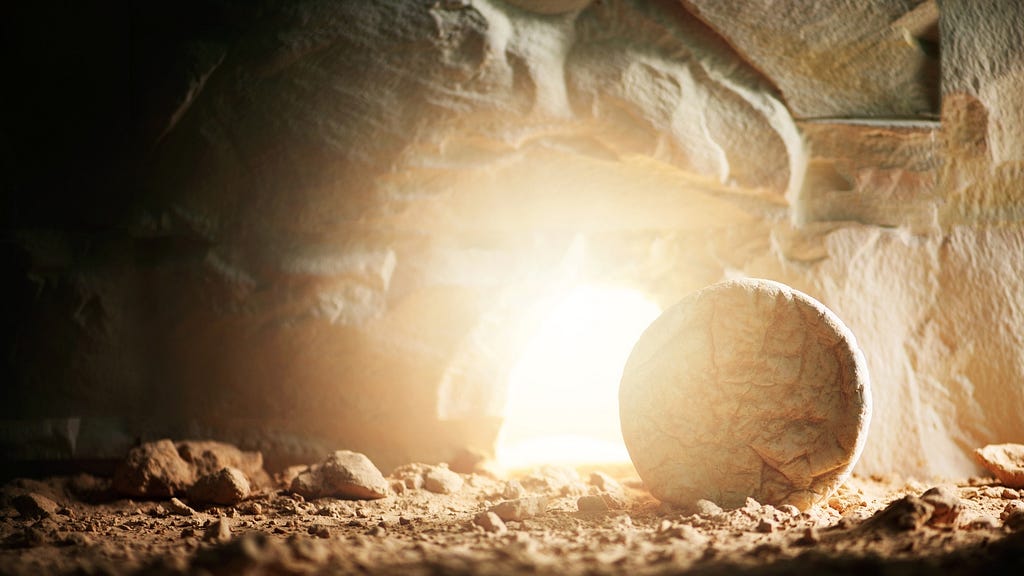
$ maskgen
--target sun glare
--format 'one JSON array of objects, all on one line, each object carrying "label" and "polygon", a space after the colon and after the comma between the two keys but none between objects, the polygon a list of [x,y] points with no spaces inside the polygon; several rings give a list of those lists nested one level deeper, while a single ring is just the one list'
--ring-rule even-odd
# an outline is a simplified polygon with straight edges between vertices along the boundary
[{"label": "sun glare", "polygon": [[634,344],[642,332],[660,313],[660,308],[637,291],[605,286],[588,285],[575,288],[552,305],[510,375],[508,401],[497,456],[502,466],[512,469],[550,463],[575,465],[608,462],[629,462],[629,457],[622,439],[618,411],[618,387],[624,365]]}]

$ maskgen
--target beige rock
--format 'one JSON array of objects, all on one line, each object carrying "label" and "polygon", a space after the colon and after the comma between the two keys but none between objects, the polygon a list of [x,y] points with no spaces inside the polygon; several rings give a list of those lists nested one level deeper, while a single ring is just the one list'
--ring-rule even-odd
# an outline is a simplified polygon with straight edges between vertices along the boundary
[{"label": "beige rock", "polygon": [[928,523],[934,525],[955,526],[963,510],[963,505],[960,499],[956,494],[953,489],[943,486],[938,486],[929,489],[922,494],[921,499],[934,507]]},{"label": "beige rock", "polygon": [[541,496],[535,496],[531,497],[525,497],[513,500],[508,500],[491,507],[489,511],[494,513],[504,521],[520,521],[541,514],[546,511],[549,502],[547,497]]},{"label": "beige rock", "polygon": [[263,455],[257,451],[244,451],[231,444],[212,441],[181,441],[176,443],[177,450],[182,459],[189,463],[194,469],[197,478],[218,472],[227,467],[239,470],[244,474],[248,482],[256,486],[264,486],[269,485],[269,477],[263,468]]},{"label": "beige rock", "polygon": [[474,524],[475,524],[483,528],[486,532],[497,533],[502,533],[507,531],[507,527],[502,519],[493,511],[485,511],[478,514],[474,518]]},{"label": "beige rock", "polygon": [[59,507],[58,504],[51,499],[38,493],[31,492],[17,496],[13,499],[12,504],[21,516],[25,518],[42,518],[56,515]]},{"label": "beige rock", "polygon": [[190,489],[188,493],[191,500],[196,503],[227,505],[234,505],[248,497],[250,493],[250,485],[246,476],[241,470],[231,467],[225,467],[217,471],[200,477]]},{"label": "beige rock", "polygon": [[578,510],[582,512],[601,512],[609,510],[609,506],[605,499],[600,495],[588,495],[578,498],[577,503]]},{"label": "beige rock", "polygon": [[750,279],[720,283],[696,292],[663,313],[638,340],[625,367],[620,389],[620,411],[624,440],[639,474],[656,498],[687,506],[705,498],[728,507],[742,506],[748,495],[770,505],[791,504],[803,510],[827,498],[848,476],[864,444],[871,408],[867,368],[853,335],[834,314],[814,299],[776,282]]},{"label": "beige rock", "polygon": [[363,454],[345,450],[333,452],[323,463],[311,467],[301,473],[292,481],[291,490],[308,498],[331,496],[354,499],[374,499],[386,497],[390,492],[389,483],[369,459]]},{"label": "beige rock", "polygon": [[457,492],[462,489],[464,482],[463,478],[458,474],[446,468],[438,466],[432,466],[423,474],[423,487],[428,491],[440,494],[449,494]]},{"label": "beige rock", "polygon": [[1024,445],[1008,443],[1008,444],[989,445],[976,450],[974,454],[979,463],[993,473],[999,481],[1009,488],[1024,488]]}]

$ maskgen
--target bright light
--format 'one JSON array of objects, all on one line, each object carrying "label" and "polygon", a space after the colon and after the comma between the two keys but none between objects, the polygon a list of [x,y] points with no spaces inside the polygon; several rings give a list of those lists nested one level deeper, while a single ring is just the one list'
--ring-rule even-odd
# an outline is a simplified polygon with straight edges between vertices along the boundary
[{"label": "bright light", "polygon": [[660,313],[659,307],[635,291],[604,286],[589,285],[577,287],[553,304],[510,376],[506,418],[497,452],[498,461],[509,470],[546,463],[583,464],[607,462],[629,462],[629,457],[622,440],[618,411],[618,387],[624,365],[634,344],[642,332]]}]

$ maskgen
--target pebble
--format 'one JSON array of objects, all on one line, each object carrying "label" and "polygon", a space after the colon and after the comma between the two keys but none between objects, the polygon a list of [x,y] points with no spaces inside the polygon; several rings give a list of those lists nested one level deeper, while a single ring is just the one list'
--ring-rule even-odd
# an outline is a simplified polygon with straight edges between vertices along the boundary
[{"label": "pebble", "polygon": [[955,525],[963,509],[963,504],[953,489],[943,486],[936,486],[925,491],[921,497],[923,501],[931,505],[933,508],[931,515],[928,521],[929,525],[950,526]]},{"label": "pebble", "polygon": [[884,509],[872,516],[866,523],[866,527],[884,530],[901,531],[911,531],[921,529],[931,518],[934,508],[931,504],[922,499],[912,495],[908,495],[891,503]]},{"label": "pebble", "polygon": [[695,502],[694,507],[697,514],[708,517],[715,516],[725,513],[723,509],[715,503],[706,499],[700,499]]},{"label": "pebble", "polygon": [[210,523],[206,528],[204,535],[204,540],[209,542],[222,543],[229,541],[231,538],[231,522],[226,518],[218,518]]},{"label": "pebble", "polygon": [[1000,494],[1001,498],[1011,500],[1016,499],[1020,497],[1020,495],[1018,491],[1011,488],[1004,488]]},{"label": "pebble", "polygon": [[502,497],[508,500],[520,498],[526,495],[526,491],[522,484],[517,480],[512,479],[506,482],[504,485],[502,493]]},{"label": "pebble", "polygon": [[508,500],[491,507],[489,511],[494,513],[505,522],[512,521],[520,521],[544,513],[548,505],[548,498],[543,496],[535,496],[531,497],[525,497],[513,500]]},{"label": "pebble", "polygon": [[765,519],[761,519],[756,528],[757,532],[764,533],[770,533],[774,532],[778,528],[775,522]]},{"label": "pebble", "polygon": [[1024,501],[1016,500],[1018,501],[1012,501],[1006,504],[1000,515],[1000,520],[1006,521],[1011,515],[1019,512],[1024,514]]},{"label": "pebble", "polygon": [[486,511],[478,513],[474,518],[474,524],[480,527],[487,532],[492,533],[503,533],[507,531],[507,527],[505,523],[499,515],[492,511]]},{"label": "pebble", "polygon": [[46,518],[56,514],[59,508],[58,504],[49,498],[40,494],[32,492],[17,496],[11,503],[21,516],[25,518]]},{"label": "pebble", "polygon": [[179,499],[175,497],[170,499],[167,504],[167,512],[172,515],[185,516],[192,516],[196,514],[195,510],[183,502]]},{"label": "pebble", "polygon": [[423,474],[423,487],[428,491],[440,494],[452,494],[458,492],[463,488],[464,482],[463,478],[458,474],[446,468],[438,466],[433,466]]},{"label": "pebble", "polygon": [[199,478],[189,491],[189,497],[194,503],[225,505],[235,505],[249,496],[250,492],[250,484],[244,473],[239,469],[231,467],[224,467],[217,471]]}]

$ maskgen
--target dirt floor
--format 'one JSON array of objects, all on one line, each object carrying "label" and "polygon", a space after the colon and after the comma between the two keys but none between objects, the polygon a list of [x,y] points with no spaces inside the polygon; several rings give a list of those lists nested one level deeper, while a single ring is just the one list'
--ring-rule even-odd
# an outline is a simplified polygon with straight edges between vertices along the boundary
[{"label": "dirt floor", "polygon": [[[1021,493],[982,478],[953,484],[919,499],[933,484],[878,478],[853,478],[827,504],[802,513],[787,507],[776,508],[749,501],[743,508],[723,511],[707,501],[692,510],[673,509],[654,500],[629,473],[610,471],[619,483],[588,471],[548,468],[507,480],[479,474],[460,474],[464,484],[449,494],[431,492],[406,474],[389,477],[394,493],[378,500],[306,499],[281,488],[262,488],[234,506],[195,507],[168,499],[141,501],[114,498],[109,481],[85,475],[38,480],[16,479],[0,489],[0,574],[276,574],[280,573],[469,574],[629,574],[822,573],[955,574],[1024,573],[1024,504]],[[518,504],[499,507],[490,516],[486,513],[504,500]]]}]

